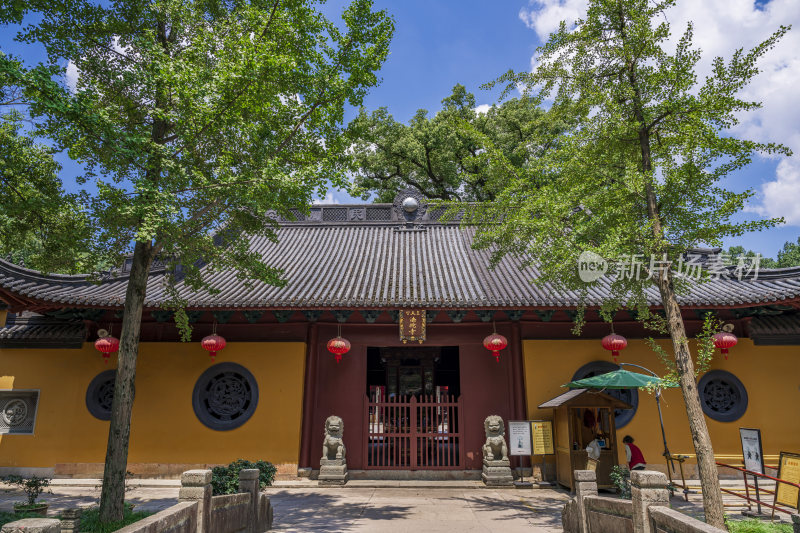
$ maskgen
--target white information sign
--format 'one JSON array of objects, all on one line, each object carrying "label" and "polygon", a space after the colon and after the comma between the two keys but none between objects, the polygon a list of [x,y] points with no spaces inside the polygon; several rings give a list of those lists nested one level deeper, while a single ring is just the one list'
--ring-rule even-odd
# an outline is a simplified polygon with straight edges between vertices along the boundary
[{"label": "white information sign", "polygon": [[509,433],[508,437],[509,443],[509,455],[524,456],[532,454],[532,446],[531,425],[530,421],[509,421]]},{"label": "white information sign", "polygon": [[745,469],[756,472],[760,474],[764,474],[764,463],[762,449],[760,430],[749,428],[740,428],[740,435]]}]

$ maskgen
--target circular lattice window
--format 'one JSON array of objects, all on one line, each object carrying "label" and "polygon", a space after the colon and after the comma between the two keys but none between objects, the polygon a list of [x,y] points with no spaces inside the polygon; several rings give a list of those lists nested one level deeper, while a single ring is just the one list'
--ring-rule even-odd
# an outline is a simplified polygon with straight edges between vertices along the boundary
[{"label": "circular lattice window", "polygon": [[90,383],[87,389],[86,396],[86,404],[90,413],[98,419],[106,421],[110,420],[113,399],[116,374],[116,370],[107,370],[97,375]]},{"label": "circular lattice window", "polygon": [[[615,425],[617,429],[621,428],[628,424],[634,416],[638,407],[638,390],[634,388],[630,389],[606,389],[604,392],[633,406],[633,409],[615,409]],[[619,365],[606,361],[593,361],[579,368],[572,377],[572,381],[583,379],[607,373],[619,369]]]},{"label": "circular lattice window", "polygon": [[195,385],[193,395],[193,406],[197,417],[203,424],[212,429],[221,431],[234,429],[245,423],[252,415],[256,408],[258,401],[258,389],[256,381],[252,374],[243,366],[233,363],[221,363],[211,367],[202,374]]},{"label": "circular lattice window", "polygon": [[714,420],[722,422],[731,422],[739,419],[745,413],[748,403],[747,391],[742,383],[736,376],[729,372],[721,370],[712,370],[705,374],[698,383],[698,390],[703,411],[706,415]]}]

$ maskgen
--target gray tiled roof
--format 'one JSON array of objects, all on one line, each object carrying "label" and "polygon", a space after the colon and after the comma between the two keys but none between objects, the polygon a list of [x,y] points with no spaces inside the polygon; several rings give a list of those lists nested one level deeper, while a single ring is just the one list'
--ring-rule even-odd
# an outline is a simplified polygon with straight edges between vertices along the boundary
[{"label": "gray tiled roof", "polygon": [[800,344],[800,314],[793,313],[779,316],[761,316],[755,317],[748,323],[748,335],[757,345],[796,345]]},{"label": "gray tiled roof", "polygon": [[[322,220],[284,223],[278,231],[279,243],[261,237],[252,239],[252,248],[261,254],[266,264],[284,269],[288,283],[284,288],[257,283],[249,290],[229,272],[209,272],[208,281],[222,292],[214,296],[204,292],[195,293],[179,282],[179,292],[193,308],[284,308],[309,309],[422,307],[431,309],[462,308],[529,308],[575,307],[581,302],[578,294],[534,285],[529,281],[537,275],[535,269],[520,270],[512,257],[505,258],[493,271],[488,268],[489,252],[472,250],[473,230],[432,221],[410,226],[407,221],[358,221],[326,222]],[[45,275],[0,260],[0,293],[66,307],[96,306],[103,307],[122,307],[127,279],[125,272],[96,286],[83,276]],[[759,273],[758,279],[721,279],[695,284],[680,300],[682,305],[697,308],[743,306],[783,302],[800,297],[800,267]],[[165,296],[163,270],[154,269],[149,280],[146,307],[157,307]],[[608,289],[603,277],[589,292],[587,305],[599,305]],[[661,300],[654,288],[649,294],[651,304],[657,306]]]},{"label": "gray tiled roof", "polygon": [[12,316],[8,318],[5,327],[0,328],[0,347],[5,348],[66,347],[80,348],[85,340],[87,332],[83,322],[57,320],[50,317],[38,316]]}]

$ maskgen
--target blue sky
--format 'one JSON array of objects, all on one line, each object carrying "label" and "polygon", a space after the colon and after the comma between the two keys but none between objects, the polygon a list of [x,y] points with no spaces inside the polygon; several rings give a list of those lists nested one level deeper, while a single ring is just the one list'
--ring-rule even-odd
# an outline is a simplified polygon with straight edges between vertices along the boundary
[{"label": "blue sky", "polygon": [[[537,47],[561,19],[572,20],[584,10],[585,0],[393,0],[374,0],[377,6],[390,12],[396,18],[396,31],[389,57],[381,73],[382,83],[368,95],[365,104],[370,110],[385,105],[398,121],[407,121],[419,107],[435,112],[456,83],[460,83],[476,94],[478,104],[496,103],[499,91],[489,92],[480,90],[480,85],[497,77],[508,69],[528,70]],[[680,33],[688,20],[695,21],[695,41],[709,58],[714,55],[728,56],[738,46],[752,46],[767,36],[781,24],[795,23],[795,29],[766,59],[762,76],[748,91],[747,96],[765,101],[764,109],[745,119],[737,132],[757,140],[783,142],[800,154],[800,103],[796,95],[800,82],[800,13],[795,0],[701,0],[679,0],[679,5],[668,15],[674,33]],[[784,216],[789,224],[772,230],[735,239],[725,244],[739,244],[768,256],[774,256],[786,240],[796,241],[800,232],[800,158],[796,157],[782,161],[759,158],[749,167],[730,177],[729,185],[738,190],[753,188],[758,194],[745,217]],[[30,61],[37,61],[37,54],[11,41],[12,34],[6,32],[0,38],[0,50],[20,54]],[[64,181],[68,184],[81,169],[62,155]],[[331,18],[340,13],[346,1],[333,0],[323,8]],[[349,202],[349,196],[336,190],[327,201]]]}]

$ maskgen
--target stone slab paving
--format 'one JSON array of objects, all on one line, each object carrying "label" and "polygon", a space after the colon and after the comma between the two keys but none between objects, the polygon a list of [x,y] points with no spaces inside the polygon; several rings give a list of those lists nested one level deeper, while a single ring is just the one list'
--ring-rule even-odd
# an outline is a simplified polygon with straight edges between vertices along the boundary
[{"label": "stone slab paving", "polygon": [[462,532],[561,532],[561,509],[568,496],[564,491],[544,490],[489,489],[485,490],[442,488],[345,488],[302,489],[271,488],[267,491],[275,510],[274,530],[293,532],[311,531],[330,532],[431,532],[457,531]]},{"label": "stone slab paving", "polygon": [[[561,532],[561,510],[569,495],[566,491],[550,489],[499,489],[479,488],[482,484],[442,482],[427,482],[423,488],[416,482],[404,481],[384,482],[358,480],[343,488],[319,488],[287,484],[266,489],[275,509],[275,530],[287,532],[319,531],[324,532],[407,532],[416,533],[445,531],[468,532]],[[50,494],[43,494],[41,498],[50,504],[50,514],[55,514],[64,508],[96,506],[100,495],[99,484],[83,480],[78,484],[55,483]],[[177,503],[178,485],[164,480],[143,480],[127,491],[126,498],[139,509],[156,512]],[[702,519],[702,497],[698,494],[691,494],[689,503],[678,497],[671,498],[672,508]],[[23,492],[0,485],[0,510],[11,511],[14,503],[24,499]],[[727,513],[733,518],[741,518],[743,500],[726,495]]]}]

